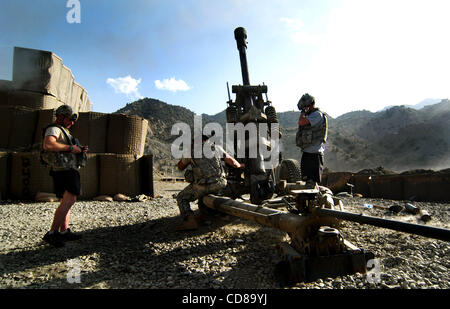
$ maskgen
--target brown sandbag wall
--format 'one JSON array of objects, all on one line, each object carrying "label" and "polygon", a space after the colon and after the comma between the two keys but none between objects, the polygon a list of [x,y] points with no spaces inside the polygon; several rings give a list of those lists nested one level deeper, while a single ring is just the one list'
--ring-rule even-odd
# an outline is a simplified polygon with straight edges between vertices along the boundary
[{"label": "brown sandbag wall", "polygon": [[78,138],[81,144],[89,146],[89,152],[94,153],[106,153],[107,145],[107,134],[109,125],[109,114],[94,112],[83,112],[79,114],[79,119],[71,129],[72,134],[77,138]]},{"label": "brown sandbag wall", "polygon": [[[78,138],[82,145],[89,145],[89,153],[110,153],[143,155],[148,127],[148,121],[138,116],[129,116],[121,114],[110,114],[94,112],[83,112],[79,114],[79,119],[76,123],[70,130],[75,137]],[[53,109],[41,110],[35,110],[20,106],[0,106],[0,145],[0,149],[15,151],[39,151],[41,146],[43,129],[55,120],[55,113]]]},{"label": "brown sandbag wall", "polygon": [[33,200],[37,192],[53,192],[53,181],[49,174],[49,170],[44,167],[40,162],[40,158],[39,153],[33,152],[11,152],[10,190],[9,195],[12,199]]},{"label": "brown sandbag wall", "polygon": [[155,196],[154,189],[154,174],[153,170],[154,166],[153,156],[154,155],[150,154],[149,155],[145,155],[140,158],[139,161],[140,178],[141,188],[141,193],[146,195],[149,196],[153,197]]},{"label": "brown sandbag wall", "polygon": [[0,149],[5,149],[17,151],[30,151],[34,138],[35,129],[38,117],[37,111],[25,107],[15,106],[0,106],[0,133]]},{"label": "brown sandbag wall", "polygon": [[321,184],[328,187],[336,194],[340,192],[350,192],[350,188],[344,184],[348,183],[353,184],[353,193],[360,193],[363,197],[374,198],[380,198],[398,200],[408,200],[413,199],[417,201],[446,202],[450,202],[450,173],[445,173],[438,172],[432,173],[405,175],[398,174],[392,175],[379,175],[375,176],[363,175],[357,175],[350,173],[328,173]]},{"label": "brown sandbag wall", "polygon": [[[140,158],[134,155],[118,154],[89,154],[85,167],[79,168],[81,184],[81,193],[78,199],[91,199],[99,195],[109,195],[112,197],[119,193],[132,197],[140,194],[144,194],[150,196],[154,196],[153,182],[153,158],[150,154]],[[0,199],[27,200],[33,200],[38,192],[54,193],[53,179],[49,174],[50,169],[40,164],[40,156],[38,152],[0,152]]]},{"label": "brown sandbag wall", "polygon": [[148,121],[145,119],[138,116],[118,114],[109,114],[109,121],[107,139],[107,146],[106,151],[107,153],[128,154],[136,154],[141,157],[144,154],[145,140],[148,128]]},{"label": "brown sandbag wall", "polygon": [[140,183],[139,169],[137,157],[135,155],[123,154],[111,154],[107,153],[105,154],[99,154],[99,165],[100,169],[99,176],[100,178],[99,195],[106,195],[113,196],[118,193],[121,193],[130,196],[135,196],[139,194],[141,190]]},{"label": "brown sandbag wall", "polygon": [[84,88],[75,81],[71,70],[62,63],[62,59],[50,51],[46,51],[19,47],[14,47],[13,74],[13,81],[1,81],[0,86],[0,105],[24,106],[36,109],[47,109],[56,108],[61,105],[65,104],[70,105],[77,112],[85,112],[90,111],[92,105]]},{"label": "brown sandbag wall", "polygon": [[9,173],[8,168],[9,164],[8,159],[9,161],[9,154],[6,152],[0,152],[0,200],[2,200],[2,198],[6,197],[8,193],[9,183]]}]

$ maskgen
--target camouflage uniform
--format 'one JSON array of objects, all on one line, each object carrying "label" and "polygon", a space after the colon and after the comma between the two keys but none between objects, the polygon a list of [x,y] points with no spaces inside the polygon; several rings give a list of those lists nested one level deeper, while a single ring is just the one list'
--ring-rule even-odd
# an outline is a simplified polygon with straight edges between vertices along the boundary
[{"label": "camouflage uniform", "polygon": [[[177,195],[177,203],[182,217],[184,218],[193,214],[193,212],[190,207],[190,203],[196,200],[200,200],[204,196],[211,193],[216,194],[220,193],[226,187],[227,183],[224,170],[219,156],[215,156],[212,158],[185,158],[181,161],[186,165],[190,163],[191,164],[194,178],[194,182],[190,184]],[[223,151],[220,147],[216,147],[217,154],[219,154]]]}]

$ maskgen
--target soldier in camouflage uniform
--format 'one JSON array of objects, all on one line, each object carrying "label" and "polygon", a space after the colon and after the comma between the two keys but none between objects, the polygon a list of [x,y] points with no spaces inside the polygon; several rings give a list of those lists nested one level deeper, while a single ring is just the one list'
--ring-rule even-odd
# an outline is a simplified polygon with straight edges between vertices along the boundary
[{"label": "soldier in camouflage uniform", "polygon": [[[183,223],[176,228],[177,231],[186,230],[195,230],[198,226],[198,222],[202,220],[204,215],[200,212],[196,217],[190,207],[190,203],[199,199],[199,209],[201,204],[201,198],[208,194],[216,194],[221,192],[226,187],[227,183],[225,172],[221,162],[221,157],[228,164],[236,168],[243,168],[245,164],[241,164],[228,154],[219,146],[212,146],[216,155],[211,158],[201,157],[203,158],[183,158],[178,163],[178,169],[181,171],[185,170],[187,166],[192,165],[192,170],[193,178],[191,183],[177,195],[177,202],[180,212],[180,214],[183,219]],[[202,143],[206,142],[209,137],[202,135]]]},{"label": "soldier in camouflage uniform", "polygon": [[65,241],[81,239],[80,235],[75,234],[70,231],[69,226],[70,209],[74,205],[81,190],[80,177],[77,164],[76,154],[86,153],[89,148],[73,144],[73,138],[69,130],[74,124],[78,117],[73,111],[71,107],[67,105],[62,105],[56,111],[56,122],[46,128],[44,134],[42,159],[52,167],[50,173],[54,183],[56,196],[62,199],[55,212],[53,222],[49,231],[44,235],[43,240],[56,247],[62,247]]}]

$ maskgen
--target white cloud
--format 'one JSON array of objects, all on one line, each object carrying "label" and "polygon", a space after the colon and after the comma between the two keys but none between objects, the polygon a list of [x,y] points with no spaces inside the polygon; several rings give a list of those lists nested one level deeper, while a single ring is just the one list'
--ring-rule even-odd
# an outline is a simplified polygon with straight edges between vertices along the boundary
[{"label": "white cloud", "polygon": [[168,90],[173,92],[180,91],[186,91],[191,89],[184,80],[177,80],[173,77],[169,79],[165,79],[161,82],[160,80],[156,80],[155,83],[156,88],[160,90]]},{"label": "white cloud", "polygon": [[112,78],[108,78],[106,81],[115,91],[117,93],[122,93],[127,95],[127,97],[136,98],[140,99],[144,97],[139,93],[138,86],[141,82],[141,79],[134,79],[129,75],[125,77]]},{"label": "white cloud", "polygon": [[283,23],[290,35],[291,41],[298,44],[315,45],[319,44],[321,40],[321,36],[316,34],[309,33],[304,29],[305,25],[304,25],[303,21],[298,18],[293,18],[283,17],[279,19]]}]

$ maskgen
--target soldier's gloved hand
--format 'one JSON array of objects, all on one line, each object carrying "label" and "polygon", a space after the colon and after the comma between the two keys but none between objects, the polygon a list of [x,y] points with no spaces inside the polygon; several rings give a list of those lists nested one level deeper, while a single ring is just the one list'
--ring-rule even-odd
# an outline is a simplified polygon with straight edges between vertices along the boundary
[{"label": "soldier's gloved hand", "polygon": [[88,152],[88,146],[83,146],[81,147],[83,152],[86,153]]},{"label": "soldier's gloved hand", "polygon": [[82,152],[82,149],[76,145],[73,145],[70,151],[71,151],[71,153],[77,154]]}]

